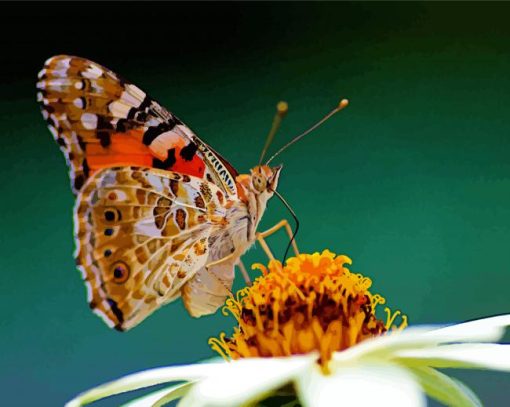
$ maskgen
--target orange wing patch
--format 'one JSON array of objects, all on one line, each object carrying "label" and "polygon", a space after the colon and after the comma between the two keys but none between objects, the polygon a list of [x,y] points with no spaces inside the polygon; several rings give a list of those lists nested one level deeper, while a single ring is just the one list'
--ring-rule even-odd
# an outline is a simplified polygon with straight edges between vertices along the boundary
[{"label": "orange wing patch", "polygon": [[152,166],[153,156],[149,148],[141,143],[144,131],[138,129],[132,130],[125,133],[114,133],[111,137],[111,142],[107,149],[102,147],[99,142],[88,144],[86,152],[86,160],[90,169],[90,175],[103,168],[114,166],[137,166],[148,167]]}]

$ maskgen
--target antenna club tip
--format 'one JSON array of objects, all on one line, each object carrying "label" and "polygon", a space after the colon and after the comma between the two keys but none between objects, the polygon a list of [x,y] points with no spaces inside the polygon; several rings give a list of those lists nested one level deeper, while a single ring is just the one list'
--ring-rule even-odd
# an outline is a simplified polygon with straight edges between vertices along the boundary
[{"label": "antenna club tip", "polygon": [[284,116],[287,114],[288,110],[288,103],[284,101],[280,101],[277,105],[276,107],[277,111],[277,114],[283,117]]},{"label": "antenna club tip", "polygon": [[347,99],[342,99],[338,105],[338,108],[339,110],[344,108],[348,106],[349,104],[349,100]]}]

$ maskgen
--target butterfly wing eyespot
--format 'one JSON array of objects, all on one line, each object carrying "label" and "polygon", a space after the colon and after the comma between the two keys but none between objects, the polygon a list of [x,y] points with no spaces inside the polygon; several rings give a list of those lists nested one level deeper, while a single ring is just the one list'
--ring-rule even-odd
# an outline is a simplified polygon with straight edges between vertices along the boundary
[{"label": "butterfly wing eyespot", "polygon": [[126,263],[121,261],[118,261],[112,265],[111,268],[112,277],[112,281],[117,284],[123,284],[128,280],[130,275],[130,271],[129,267]]},{"label": "butterfly wing eyespot", "polygon": [[104,216],[104,220],[107,222],[117,222],[121,220],[122,219],[122,215],[119,209],[118,209],[114,207],[106,207],[103,212]]}]

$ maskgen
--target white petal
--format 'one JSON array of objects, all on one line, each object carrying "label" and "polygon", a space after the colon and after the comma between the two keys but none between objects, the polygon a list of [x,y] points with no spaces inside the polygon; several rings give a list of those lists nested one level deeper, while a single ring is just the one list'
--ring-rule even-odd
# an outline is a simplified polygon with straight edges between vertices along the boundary
[{"label": "white petal", "polygon": [[452,345],[445,345],[429,349],[401,350],[394,355],[406,364],[419,365],[423,365],[441,368],[471,368],[488,369],[506,371],[510,371],[510,344],[456,344]]},{"label": "white petal", "polygon": [[214,376],[225,363],[210,363],[206,364],[199,364],[157,368],[126,376],[122,378],[102,385],[85,392],[79,395],[67,403],[65,407],[74,407],[81,406],[106,397],[117,394],[163,383],[175,381],[195,381],[210,376]]},{"label": "white petal", "polygon": [[414,327],[408,328],[401,332],[396,332],[368,339],[358,344],[343,351],[333,353],[333,362],[344,363],[362,358],[371,359],[386,359],[390,356],[397,350],[404,348],[420,348],[426,346],[437,345],[437,340],[432,341],[424,335],[431,332],[434,327]]},{"label": "white petal", "polygon": [[386,359],[391,358],[395,351],[406,349],[415,349],[433,347],[443,343],[462,342],[495,341],[499,340],[503,335],[505,331],[505,327],[510,325],[510,315],[502,315],[468,322],[445,327],[430,326],[412,327],[400,332],[391,333],[371,339],[365,341],[342,352],[336,352],[333,356],[333,362],[344,363],[350,360],[362,358],[371,358]]},{"label": "white petal", "polygon": [[315,354],[280,358],[253,358],[234,361],[223,366],[221,372],[196,384],[180,402],[179,407],[190,406],[194,407],[209,406],[236,406],[255,401],[291,381],[295,377],[314,364],[317,358]]},{"label": "white petal", "polygon": [[459,381],[444,374],[432,368],[424,367],[414,367],[409,369],[418,379],[421,386],[428,396],[448,406],[461,407],[481,407],[482,403],[474,393],[465,385]]},{"label": "white petal", "polygon": [[123,407],[159,407],[164,405],[172,401],[182,397],[186,394],[193,385],[193,383],[186,383],[168,387],[163,389],[155,392],[150,393],[144,396],[131,401],[123,405]]},{"label": "white petal", "polygon": [[483,342],[487,341],[492,342],[500,340],[504,335],[506,327],[510,326],[510,314],[507,314],[475,320],[446,327],[435,330],[430,333],[429,336],[440,338],[442,343],[447,342],[456,342],[460,341],[465,342],[470,342],[477,341]]},{"label": "white petal", "polygon": [[310,369],[307,373],[300,376],[296,382],[298,395],[304,407],[357,406],[369,406],[416,407],[425,406],[425,398],[420,387],[417,383],[415,377],[399,366],[387,364],[369,364],[342,368],[329,375],[323,375],[318,368]]}]

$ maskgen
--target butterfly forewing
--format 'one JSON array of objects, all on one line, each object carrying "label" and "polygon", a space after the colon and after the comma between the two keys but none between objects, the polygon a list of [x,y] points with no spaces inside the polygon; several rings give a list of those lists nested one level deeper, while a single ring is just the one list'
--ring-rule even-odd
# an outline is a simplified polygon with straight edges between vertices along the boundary
[{"label": "butterfly forewing", "polygon": [[118,75],[96,63],[82,58],[63,55],[50,58],[39,74],[38,95],[43,114],[53,135],[67,158],[71,171],[72,186],[75,193],[79,191],[88,177],[101,168],[124,165],[148,166],[203,178],[218,185],[228,195],[235,195],[235,170],[223,160],[175,116],[137,87],[122,79]]}]

